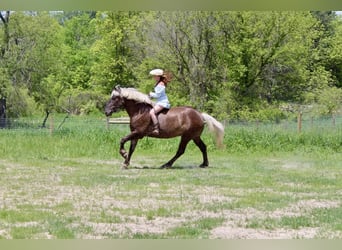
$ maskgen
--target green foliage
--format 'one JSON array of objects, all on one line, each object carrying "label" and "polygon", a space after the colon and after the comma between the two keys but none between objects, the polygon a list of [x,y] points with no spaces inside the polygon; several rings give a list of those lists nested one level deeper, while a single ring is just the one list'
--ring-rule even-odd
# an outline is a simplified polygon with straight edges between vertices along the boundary
[{"label": "green foliage", "polygon": [[10,91],[11,87],[10,79],[8,74],[7,69],[0,66],[0,98],[2,98],[7,97]]},{"label": "green foliage", "polygon": [[91,53],[90,49],[93,44],[96,40],[96,31],[95,20],[90,17],[87,13],[83,13],[74,17],[69,20],[65,21],[64,36],[65,48],[66,52],[64,60],[67,68],[67,74],[65,77],[65,81],[69,83],[71,88],[76,88],[88,89],[91,85],[91,68],[93,64],[94,60]]},{"label": "green foliage", "polygon": [[110,93],[114,86],[118,85],[125,86],[129,86],[135,81],[133,72],[132,63],[133,63],[130,59],[135,56],[128,45],[130,35],[135,31],[134,27],[135,23],[135,14],[130,12],[106,12],[104,13],[99,13],[96,20],[96,26],[97,34],[100,38],[92,46],[91,50],[95,58],[96,58],[91,70],[92,74],[92,78],[91,81],[100,89],[104,92]]},{"label": "green foliage", "polygon": [[24,88],[20,88],[16,89],[12,88],[8,88],[10,89],[6,89],[10,92],[6,95],[7,99],[7,113],[8,117],[17,118],[15,117],[27,116],[31,116],[40,112],[39,107],[38,109],[37,104],[33,98],[28,94],[28,90]]},{"label": "green foliage", "polygon": [[[54,99],[58,99],[58,93],[51,92],[51,83],[52,79],[48,75],[55,75],[60,73],[60,59],[63,54],[60,50],[61,38],[60,34],[61,28],[56,21],[49,17],[47,13],[39,13],[35,16],[19,12],[14,12],[11,16],[9,24],[10,35],[11,39],[9,41],[8,48],[5,52],[3,57],[1,58],[5,67],[13,89],[18,92],[18,88],[26,88],[29,95],[34,97],[35,101],[39,104],[47,108],[52,105]],[[8,103],[13,106],[16,103]]]},{"label": "green foliage", "polygon": [[342,89],[335,87],[325,87],[320,89],[316,89],[312,92],[308,92],[306,95],[306,102],[312,105],[316,103],[315,111],[320,115],[333,115],[337,114],[340,110],[341,109],[342,97]]},{"label": "green foliage", "polygon": [[342,89],[336,87],[333,87],[329,88],[325,88],[318,92],[317,99],[317,103],[325,108],[322,113],[325,114],[336,114],[340,107],[341,109],[342,97]]},{"label": "green foliage", "polygon": [[96,91],[92,90],[70,90],[64,92],[60,99],[60,103],[57,110],[60,112],[68,111],[72,114],[79,114],[83,115],[92,114],[96,113],[103,112],[105,104],[108,100],[109,96],[105,95],[98,91]]},{"label": "green foliage", "polygon": [[[232,88],[237,102],[252,107],[251,103],[256,102],[260,99],[272,103],[276,100],[296,100],[305,86],[305,68],[307,64],[309,49],[309,45],[315,36],[314,32],[308,34],[308,30],[315,24],[310,16],[305,13],[287,12],[243,12],[237,14],[234,19],[240,31],[232,34],[232,39],[228,40],[228,47],[230,50],[224,52],[233,55],[227,60],[228,65],[234,65],[233,71],[228,73],[234,80]],[[302,34],[306,34],[305,38]]]},{"label": "green foliage", "polygon": [[[325,105],[326,113],[337,113],[341,107],[339,100],[342,78],[342,20],[330,11],[295,12],[291,11],[180,11],[169,12],[163,11],[112,11],[98,12],[94,11],[52,12],[17,12],[3,12],[5,16],[0,22],[0,97],[13,97],[15,92],[19,93],[18,89],[25,89],[42,110],[61,110],[60,105],[65,106],[70,93],[75,92],[74,97],[83,92],[87,93],[78,101],[83,108],[74,113],[102,112],[102,106],[94,96],[109,95],[115,85],[135,87],[148,94],[153,87],[153,82],[148,73],[152,68],[161,68],[171,71],[174,77],[168,88],[168,94],[173,106],[190,105],[223,119],[280,120],[283,116],[282,112],[277,110],[278,103],[308,103],[316,107]],[[32,112],[21,108],[15,108],[16,103],[7,102],[14,111],[9,113],[26,114]],[[329,98],[337,100],[334,104],[326,103]]]},{"label": "green foliage", "polygon": [[266,122],[279,122],[287,117],[283,111],[282,111],[277,107],[263,107],[265,108],[260,107],[259,109],[255,110],[251,110],[246,106],[245,106],[240,109],[236,111],[231,113],[230,118],[230,119],[235,120],[249,121]]},{"label": "green foliage", "polygon": [[327,66],[333,74],[333,79],[336,79],[335,84],[337,87],[341,88],[342,86],[342,19],[340,16],[340,18],[333,21],[332,23],[334,32],[332,36],[330,37],[329,42],[330,42],[328,47],[327,45],[327,53],[328,57]]}]

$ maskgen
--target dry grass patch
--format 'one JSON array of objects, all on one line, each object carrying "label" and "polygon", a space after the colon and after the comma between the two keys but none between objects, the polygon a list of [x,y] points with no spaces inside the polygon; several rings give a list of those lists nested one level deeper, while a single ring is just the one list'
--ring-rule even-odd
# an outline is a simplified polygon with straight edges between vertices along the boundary
[{"label": "dry grass patch", "polygon": [[[265,158],[257,159],[252,158],[248,159],[235,158],[224,164],[224,159],[218,158],[219,165],[206,169],[182,167],[169,170],[162,170],[144,167],[147,158],[136,159],[135,163],[138,167],[127,170],[120,170],[121,161],[118,159],[113,161],[82,158],[68,158],[51,161],[39,160],[29,163],[0,160],[0,186],[0,238],[39,238],[43,239],[64,238],[95,239],[120,238],[226,238],[231,239],[242,238],[246,239],[271,238],[342,238],[341,233],[339,214],[341,210],[341,201],[338,197],[342,184],[331,177],[337,176],[334,167],[326,179],[319,179],[320,172],[315,170],[315,162],[310,161],[306,164],[303,160],[298,165],[307,167],[283,167],[288,160],[266,161]],[[182,158],[177,166],[188,166],[187,158]],[[190,156],[191,163],[197,161]]]}]

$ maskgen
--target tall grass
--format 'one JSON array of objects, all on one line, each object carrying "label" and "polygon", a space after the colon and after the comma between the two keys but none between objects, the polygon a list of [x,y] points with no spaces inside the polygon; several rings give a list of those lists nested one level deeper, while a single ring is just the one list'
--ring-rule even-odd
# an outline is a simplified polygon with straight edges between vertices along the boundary
[{"label": "tall grass", "polygon": [[[129,133],[129,129],[127,125],[111,125],[107,130],[104,118],[71,117],[58,130],[56,127],[61,123],[62,117],[58,117],[54,119],[55,129],[52,131],[48,128],[43,129],[37,127],[37,122],[32,126],[21,126],[15,129],[4,129],[0,130],[1,143],[0,150],[0,154],[14,159],[21,158],[27,158],[50,159],[62,157],[72,158],[73,157],[91,157],[102,159],[120,158],[118,151],[120,139]],[[231,154],[238,153],[261,153],[286,152],[319,153],[330,152],[336,153],[341,152],[342,144],[342,126],[340,125],[331,130],[331,127],[315,129],[316,128],[307,129],[299,133],[294,129],[284,128],[284,125],[264,124],[260,124],[257,126],[251,126],[238,124],[226,125],[224,143],[227,147],[223,150],[218,152]],[[155,139],[146,137],[138,142],[137,150],[145,153],[152,152],[176,152],[180,138],[166,139]],[[208,151],[216,151],[214,140],[212,136],[205,130],[203,138],[208,147]],[[186,151],[199,153],[197,147],[191,142]],[[128,142],[126,148],[130,147]]]},{"label": "tall grass", "polygon": [[264,152],[281,152],[302,151],[306,152],[321,151],[325,151],[340,152],[342,147],[342,127],[331,129],[330,128],[324,129],[308,129],[300,133],[292,129],[285,129],[281,126],[271,125],[262,125],[257,127],[251,126],[232,125],[226,128],[226,136],[225,141],[229,152],[257,151]]}]

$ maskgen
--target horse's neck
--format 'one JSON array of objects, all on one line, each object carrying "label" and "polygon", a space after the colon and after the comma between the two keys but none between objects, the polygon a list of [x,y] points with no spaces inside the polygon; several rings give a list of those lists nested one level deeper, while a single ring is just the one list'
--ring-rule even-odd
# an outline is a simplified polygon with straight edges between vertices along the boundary
[{"label": "horse's neck", "polygon": [[148,112],[152,107],[151,108],[148,104],[136,103],[135,101],[129,100],[125,100],[124,105],[126,111],[130,117],[132,117],[140,114],[145,112],[149,113]]}]

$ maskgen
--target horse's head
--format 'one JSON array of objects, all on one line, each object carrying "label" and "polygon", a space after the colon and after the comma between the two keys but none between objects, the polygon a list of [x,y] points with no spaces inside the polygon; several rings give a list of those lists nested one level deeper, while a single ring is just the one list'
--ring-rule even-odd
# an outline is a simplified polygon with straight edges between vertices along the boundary
[{"label": "horse's head", "polygon": [[115,87],[113,91],[112,90],[111,98],[107,103],[105,109],[105,114],[106,116],[110,116],[113,113],[119,110],[123,105],[124,101],[121,95],[121,92],[120,87]]}]

